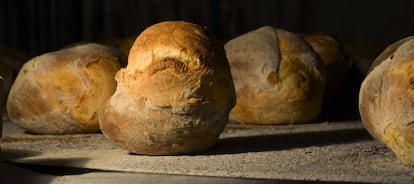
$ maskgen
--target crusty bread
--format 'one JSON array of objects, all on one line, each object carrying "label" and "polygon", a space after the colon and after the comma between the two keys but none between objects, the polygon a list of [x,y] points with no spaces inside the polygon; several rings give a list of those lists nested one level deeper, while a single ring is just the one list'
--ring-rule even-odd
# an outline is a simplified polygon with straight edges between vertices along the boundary
[{"label": "crusty bread", "polygon": [[101,129],[105,136],[120,146],[135,154],[163,155],[180,154],[198,151],[206,149],[214,143],[228,121],[228,115],[235,102],[234,89],[229,67],[222,44],[212,38],[204,29],[197,25],[181,21],[167,21],[150,26],[139,35],[130,50],[127,67],[119,71],[116,76],[118,85],[115,93],[104,106],[99,115]]},{"label": "crusty bread", "polygon": [[24,64],[11,88],[7,102],[7,109],[9,118],[16,124],[30,132],[42,134],[64,134],[75,133],[98,132],[99,128],[97,113],[101,107],[114,92],[116,87],[116,83],[114,79],[114,75],[120,68],[118,55],[112,50],[104,46],[96,44],[83,44],[53,52],[46,53],[30,60]]},{"label": "crusty bread", "polygon": [[316,51],[320,57],[326,68],[326,76],[327,80],[325,94],[325,102],[328,101],[335,100],[338,98],[342,98],[341,92],[344,90],[343,87],[346,77],[352,65],[352,60],[346,57],[345,50],[341,42],[333,36],[327,33],[319,32],[315,33],[304,35],[304,37],[312,47]]},{"label": "crusty bread", "polygon": [[380,54],[371,68],[371,72],[366,77],[361,85],[359,97],[359,109],[363,124],[368,131],[373,137],[382,142],[392,149],[392,150],[403,163],[409,165],[414,165],[414,72],[414,37],[401,40],[391,45]]},{"label": "crusty bread", "polygon": [[297,35],[281,29],[275,29],[269,26],[265,26],[237,37],[225,44],[226,53],[229,61],[236,91],[237,97],[236,105],[230,114],[230,120],[243,123],[260,124],[271,124],[300,123],[309,122],[317,118],[320,113],[326,81],[325,80],[324,65],[308,43],[302,38]]},{"label": "crusty bread", "polygon": [[380,53],[371,64],[368,70],[368,74],[369,73],[377,66],[385,60],[397,50],[400,46],[408,41],[413,39],[414,37],[414,36],[410,36],[405,38],[404,38],[395,42],[395,43],[390,44],[385,50]]}]

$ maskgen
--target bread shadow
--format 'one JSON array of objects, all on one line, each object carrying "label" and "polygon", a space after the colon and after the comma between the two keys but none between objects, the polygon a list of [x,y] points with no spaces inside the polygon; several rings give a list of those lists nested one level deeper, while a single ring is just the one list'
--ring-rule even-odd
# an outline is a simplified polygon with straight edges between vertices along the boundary
[{"label": "bread shadow", "polygon": [[6,161],[5,163],[18,167],[26,169],[37,173],[55,176],[72,175],[77,175],[92,172],[101,171],[98,169],[94,169],[84,168],[80,167],[90,160],[90,158],[71,158],[69,159],[47,159],[33,160],[29,162],[12,162]]},{"label": "bread shadow", "polygon": [[[97,171],[94,169],[67,167],[67,165],[71,165],[74,163],[83,164],[89,160],[89,158],[72,158],[70,159],[49,159],[33,160],[29,162],[19,161],[4,161],[0,162],[1,166],[4,166],[0,170],[0,176],[3,182],[8,183],[19,183],[23,184],[42,183],[51,183],[56,177],[70,175],[78,175]],[[63,166],[53,166],[57,164]]]},{"label": "bread shadow", "polygon": [[39,152],[26,150],[14,149],[4,148],[0,148],[0,160],[5,161],[19,159],[27,157],[31,157],[34,156],[42,154]]},{"label": "bread shadow", "polygon": [[351,129],[335,130],[315,132],[287,133],[282,134],[262,135],[239,137],[224,138],[220,139],[208,150],[198,154],[205,155],[210,155],[233,154],[253,152],[273,151],[294,149],[295,148],[304,148],[314,146],[324,146],[343,143],[349,143],[367,140],[374,140],[364,128],[359,128],[357,129]]}]

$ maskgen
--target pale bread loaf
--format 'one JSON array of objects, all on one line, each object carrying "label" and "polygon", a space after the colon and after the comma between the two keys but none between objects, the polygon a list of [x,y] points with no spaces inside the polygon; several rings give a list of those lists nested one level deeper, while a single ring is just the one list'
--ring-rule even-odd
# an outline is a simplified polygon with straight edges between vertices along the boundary
[{"label": "pale bread loaf", "polygon": [[114,93],[116,86],[114,78],[115,73],[120,69],[119,58],[114,51],[104,46],[96,44],[83,44],[44,54],[36,57],[24,64],[11,88],[8,98],[7,105],[8,117],[16,124],[30,132],[42,134],[63,134],[76,133],[99,132],[99,127],[97,113],[109,97]]},{"label": "pale bread loaf", "polygon": [[237,101],[235,106],[230,115],[230,120],[243,123],[260,124],[275,124],[298,123],[310,122],[316,119],[320,113],[325,87],[325,74],[324,66],[319,57],[305,40],[299,36],[282,29],[275,29],[269,26],[265,26],[239,36],[231,40],[225,44],[226,53],[230,64],[237,96]]}]

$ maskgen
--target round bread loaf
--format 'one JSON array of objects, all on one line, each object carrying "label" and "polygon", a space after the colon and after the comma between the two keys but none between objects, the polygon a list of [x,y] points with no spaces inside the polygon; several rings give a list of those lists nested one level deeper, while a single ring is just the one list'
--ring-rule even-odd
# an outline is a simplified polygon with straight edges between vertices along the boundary
[{"label": "round bread loaf", "polygon": [[150,26],[139,35],[130,50],[127,67],[119,71],[116,76],[118,85],[115,93],[104,106],[99,115],[101,129],[105,136],[120,146],[135,154],[164,155],[181,154],[205,150],[214,143],[228,121],[228,115],[235,102],[235,95],[230,70],[223,46],[198,25],[181,21],[167,21]]},{"label": "round bread loaf", "polygon": [[386,144],[397,156],[404,164],[410,165],[414,165],[414,39],[410,38],[401,40],[391,45],[378,57],[374,63],[376,66],[371,66],[371,71],[364,80],[361,86],[359,97],[359,109],[363,124],[370,134],[376,139]]},{"label": "round bread loaf", "polygon": [[344,85],[345,79],[352,65],[352,60],[346,58],[345,51],[343,46],[341,42],[333,36],[326,33],[313,33],[311,34],[304,35],[304,37],[312,47],[316,51],[320,57],[326,68],[326,76],[327,80],[325,94],[325,100],[329,101],[337,98],[342,90],[342,86]]},{"label": "round bread loaf", "polygon": [[7,109],[9,118],[16,124],[29,132],[43,134],[65,134],[76,133],[99,132],[99,127],[97,113],[102,106],[106,101],[114,92],[116,87],[116,83],[114,79],[115,74],[120,68],[118,55],[112,50],[104,46],[96,44],[83,44],[53,52],[47,53],[32,59],[24,64],[11,88],[7,102]]},{"label": "round bread loaf", "polygon": [[237,97],[236,105],[230,114],[230,120],[243,123],[260,124],[271,124],[300,123],[309,122],[315,119],[320,114],[324,91],[326,83],[324,65],[308,43],[302,38],[297,35],[281,29],[275,29],[269,26],[265,26],[237,37],[225,44],[225,49],[230,65],[236,91]]},{"label": "round bread loaf", "polygon": [[410,40],[414,39],[414,36],[410,36],[397,41],[389,45],[385,50],[380,53],[371,64],[368,70],[368,73],[370,73],[374,68],[380,64],[390,56],[403,44]]}]

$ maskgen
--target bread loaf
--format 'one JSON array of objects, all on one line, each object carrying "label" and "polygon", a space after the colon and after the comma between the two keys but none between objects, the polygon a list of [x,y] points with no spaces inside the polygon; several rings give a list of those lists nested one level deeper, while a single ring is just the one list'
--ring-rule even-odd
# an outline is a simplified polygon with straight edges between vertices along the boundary
[{"label": "bread loaf", "polygon": [[326,83],[324,66],[320,59],[307,42],[299,36],[282,29],[275,29],[269,26],[265,26],[239,36],[231,40],[225,44],[225,49],[230,65],[236,91],[237,97],[236,105],[230,114],[230,120],[243,123],[260,124],[270,124],[301,123],[313,121],[317,118],[320,112]]},{"label": "bread loaf", "polygon": [[374,68],[380,64],[390,56],[403,44],[410,40],[414,39],[414,36],[410,36],[397,41],[396,42],[389,45],[385,50],[380,53],[371,64],[368,70],[368,73],[370,73]]},{"label": "bread loaf", "polygon": [[326,70],[326,80],[325,101],[329,101],[334,100],[337,98],[341,98],[340,92],[345,89],[341,88],[344,84],[347,75],[352,65],[352,60],[346,58],[345,50],[341,42],[333,36],[329,34],[325,33],[313,33],[311,34],[304,35],[304,37],[316,52],[317,52],[325,66]]},{"label": "bread loaf", "polygon": [[97,113],[107,99],[114,93],[116,86],[114,78],[115,73],[120,69],[119,58],[114,51],[104,46],[96,44],[82,44],[79,45],[48,53],[35,57],[24,64],[11,88],[7,102],[7,107],[8,115],[12,122],[25,129],[29,132],[43,134],[63,134],[76,133],[99,132],[99,127]]},{"label": "bread loaf", "polygon": [[107,138],[132,153],[154,155],[168,155],[194,152],[206,149],[214,143],[228,121],[228,115],[235,102],[235,94],[228,62],[226,58],[223,46],[198,25],[181,21],[167,21],[150,26],[139,35],[130,50],[127,67],[116,74],[116,78],[118,85],[115,93],[104,106],[99,115],[100,125],[102,131]]},{"label": "bread loaf", "polygon": [[359,109],[362,121],[365,127],[374,138],[386,144],[395,153],[402,163],[409,165],[414,165],[414,72],[414,39],[411,37],[399,41],[391,45],[380,54],[371,68],[371,72],[365,78],[361,86],[359,97]]}]

